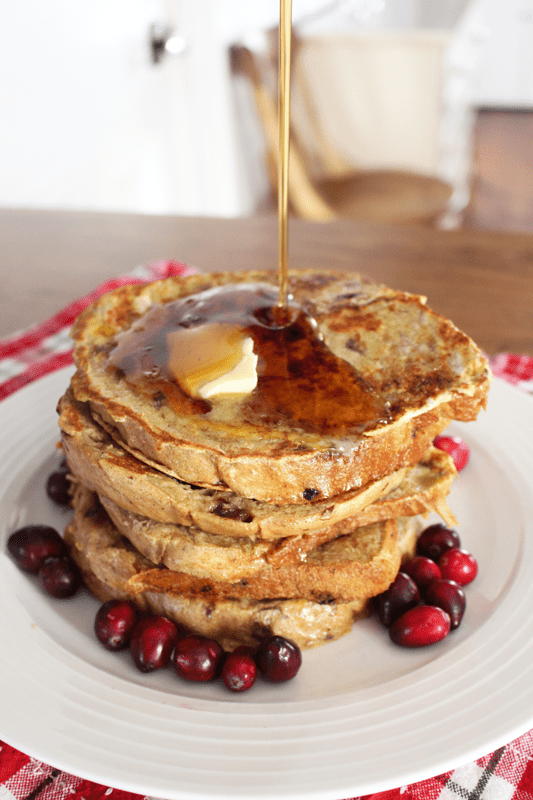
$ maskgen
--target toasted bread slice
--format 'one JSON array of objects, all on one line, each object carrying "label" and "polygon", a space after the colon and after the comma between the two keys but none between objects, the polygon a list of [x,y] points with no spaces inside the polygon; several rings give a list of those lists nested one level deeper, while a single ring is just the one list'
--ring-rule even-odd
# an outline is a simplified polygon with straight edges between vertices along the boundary
[{"label": "toasted bread slice", "polygon": [[401,516],[427,515],[432,511],[437,513],[450,528],[459,523],[447,504],[446,499],[457,472],[451,456],[432,446],[424,457],[418,464],[406,469],[402,480],[398,487],[383,495],[348,520],[339,521],[336,526],[337,536],[343,532],[343,526],[347,524],[366,525],[376,521]]},{"label": "toasted bread slice", "polygon": [[167,616],[191,631],[217,639],[225,650],[230,651],[239,645],[257,645],[266,635],[277,634],[291,638],[302,648],[310,648],[336,639],[350,631],[354,620],[366,612],[367,601],[358,599],[347,603],[321,604],[300,599],[220,600],[214,601],[200,593],[193,591],[170,595],[160,592],[131,593],[129,581],[143,570],[151,570],[154,565],[135,551],[113,526],[108,517],[93,505],[95,498],[87,495],[88,506],[77,508],[72,521],[65,530],[65,539],[89,589],[102,603],[112,598],[131,599],[140,609]]},{"label": "toasted bread slice", "polygon": [[393,519],[360,528],[354,532],[319,547],[308,553],[305,562],[264,568],[261,572],[235,582],[229,582],[197,577],[166,569],[153,569],[135,576],[130,582],[131,591],[161,591],[171,594],[195,591],[214,601],[226,599],[301,598],[321,603],[337,600],[346,602],[359,598],[367,598],[383,592],[391,583],[398,571],[400,564],[396,524]]},{"label": "toasted bread slice", "polygon": [[[445,499],[456,472],[451,457],[432,447],[432,453],[423,463],[411,468],[399,489],[368,507],[352,518],[306,534],[273,540],[255,539],[206,533],[195,526],[188,527],[154,521],[121,508],[115,503],[100,495],[100,500],[112,521],[122,535],[129,539],[136,549],[156,564],[162,564],[169,569],[201,577],[225,581],[236,581],[259,573],[268,566],[274,567],[305,562],[309,552],[327,542],[352,532],[359,527],[389,519],[428,513],[440,509],[449,524],[454,524],[456,520],[448,509]],[[88,491],[81,486],[79,492]]]},{"label": "toasted bread slice", "polygon": [[[372,596],[386,589],[397,573],[400,563],[400,555],[397,543],[397,528],[394,520],[386,520],[357,530],[309,551],[303,561],[274,568],[264,562],[262,570],[246,578],[229,581],[204,577],[179,571],[156,568],[141,573],[132,579],[131,591],[197,592],[213,599],[239,599],[288,598],[295,597],[326,603],[332,598],[345,601]],[[218,557],[211,556],[212,572],[224,572],[225,561],[240,554],[220,546]],[[77,486],[74,492],[73,507],[87,506],[84,487]],[[194,544],[186,564],[198,573],[194,563]],[[199,547],[202,547],[201,532],[198,531]]]},{"label": "toasted bread slice", "polygon": [[[324,529],[345,520],[353,526],[402,515],[423,514],[429,509],[439,512],[447,524],[455,524],[455,520],[442,500],[446,495],[455,472],[451,458],[432,447],[411,474],[409,490],[405,489],[407,468],[402,468],[360,489],[356,489],[334,498],[298,505],[279,506],[241,497],[235,494],[188,485],[158,471],[138,460],[118,445],[92,418],[85,407],[76,402],[69,389],[58,405],[63,448],[71,469],[83,484],[127,511],[158,522],[197,527],[206,532],[230,536],[276,540]],[[403,510],[399,509],[396,502],[389,508],[389,500],[395,500],[403,496]],[[365,516],[377,499],[382,502],[373,509],[374,517]],[[405,504],[407,495],[411,496],[412,510],[408,510]],[[390,495],[396,489],[400,489],[397,495]]]},{"label": "toasted bread slice", "polygon": [[92,418],[86,406],[76,402],[70,388],[59,401],[58,407],[63,449],[71,469],[83,484],[130,512],[159,522],[197,527],[206,532],[230,536],[268,539],[272,540],[318,530],[350,517],[399,486],[405,475],[406,468],[402,468],[360,489],[355,489],[334,498],[297,505],[279,506],[239,496],[235,493],[195,486],[179,481],[137,459],[120,446]]},{"label": "toasted bread slice", "polygon": [[[306,425],[305,413],[298,419],[274,409],[266,422],[248,412],[255,402],[260,403],[265,388],[261,383],[245,400],[218,399],[196,411],[178,412],[170,398],[176,387],[148,380],[141,392],[112,363],[112,354],[119,339],[151,309],[165,314],[173,301],[225,285],[242,286],[275,286],[276,274],[253,272],[172,278],[145,286],[123,287],[107,294],[80,315],[72,330],[77,371],[71,382],[77,401],[88,403],[95,419],[129,452],[152,466],[190,484],[232,491],[242,496],[279,504],[297,504],[312,499],[328,498],[362,486],[420,460],[437,434],[453,419],[472,420],[485,405],[490,376],[486,360],[477,346],[450,322],[427,308],[422,297],[393,291],[355,274],[307,271],[290,275],[289,288],[294,298],[317,322],[317,332],[332,355],[353,368],[355,380],[388,416],[378,415],[361,430],[337,429],[334,413],[331,428],[326,433]],[[312,406],[315,390],[299,388],[304,408]]]}]

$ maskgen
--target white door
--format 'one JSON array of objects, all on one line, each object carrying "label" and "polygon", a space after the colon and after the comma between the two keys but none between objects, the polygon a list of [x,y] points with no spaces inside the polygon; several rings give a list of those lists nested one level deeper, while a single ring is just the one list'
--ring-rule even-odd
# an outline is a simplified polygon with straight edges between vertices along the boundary
[{"label": "white door", "polygon": [[[233,132],[232,106],[228,99],[229,81],[224,45],[211,22],[213,0],[164,3],[157,0],[91,0],[90,4],[72,0],[24,0],[3,5],[0,43],[0,206],[101,209],[164,213],[231,215],[244,211],[247,201],[239,182],[237,147]],[[149,34],[151,24],[171,22],[184,35],[187,45],[182,54],[170,55],[154,65],[150,56]]]}]

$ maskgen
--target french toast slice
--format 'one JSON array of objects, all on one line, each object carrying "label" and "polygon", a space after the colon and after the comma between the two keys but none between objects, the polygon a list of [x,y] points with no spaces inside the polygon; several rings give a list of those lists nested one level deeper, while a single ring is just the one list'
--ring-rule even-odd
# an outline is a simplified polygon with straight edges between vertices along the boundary
[{"label": "french toast slice", "polygon": [[[360,430],[337,432],[334,426],[327,433],[307,427],[303,419],[293,419],[277,411],[267,423],[248,413],[251,401],[217,400],[199,413],[178,413],[166,393],[149,381],[142,392],[111,361],[120,337],[142,323],[145,314],[154,309],[166,312],[175,301],[223,286],[276,286],[276,274],[269,272],[229,273],[173,278],[147,285],[122,287],[107,294],[80,315],[72,329],[77,370],[71,383],[76,400],[89,405],[93,417],[120,445],[142,461],[189,484],[233,492],[242,496],[280,505],[326,499],[363,486],[421,460],[436,435],[442,432],[452,419],[472,420],[485,405],[491,375],[485,357],[473,342],[446,319],[427,308],[423,297],[393,291],[360,275],[331,272],[304,271],[290,274],[288,288],[295,301],[317,322],[317,333],[332,355],[351,367],[366,392],[387,412]],[[264,387],[258,386],[252,395],[259,398]],[[306,403],[313,398],[302,391]]]},{"label": "french toast slice", "polygon": [[[296,597],[324,603],[331,598],[346,601],[371,596],[385,590],[396,576],[400,563],[400,556],[397,544],[397,528],[394,520],[385,520],[355,530],[333,541],[329,541],[306,554],[305,561],[273,567],[267,564],[257,573],[247,577],[229,581],[200,576],[157,566],[132,578],[131,591],[197,592],[212,599],[262,599],[266,597],[287,598]],[[86,506],[87,502],[84,496],[84,487],[78,485],[74,490],[73,507]],[[220,572],[224,569],[224,561],[231,555],[225,553],[225,548],[221,548],[216,566]],[[189,564],[194,565],[194,545],[191,551]]]},{"label": "french toast slice", "polygon": [[[239,496],[234,493],[193,486],[180,482],[136,459],[116,443],[92,418],[86,406],[78,404],[69,388],[59,402],[58,407],[63,450],[72,471],[83,484],[126,511],[157,522],[197,527],[206,532],[228,536],[277,540],[322,530],[344,520],[350,521],[377,500],[385,498],[405,480],[407,468],[402,468],[364,487],[347,492],[340,496],[299,505],[278,506]],[[428,507],[439,512],[447,524],[456,524],[445,504],[438,508],[439,497],[444,497],[455,472],[450,457],[432,447],[417,466],[410,492],[414,503],[421,492],[420,501],[411,513],[425,513]],[[385,502],[376,510],[380,515],[367,521],[399,516],[397,507],[385,512]]]},{"label": "french toast slice", "polygon": [[301,598],[325,604],[334,600],[348,602],[358,598],[369,598],[386,590],[395,577],[400,567],[400,556],[397,544],[398,534],[395,520],[385,520],[356,530],[316,548],[308,553],[305,562],[264,568],[261,572],[237,581],[223,581],[197,577],[167,569],[152,569],[134,576],[129,583],[132,591],[162,591],[170,594],[194,591],[200,592],[214,601],[221,599]]},{"label": "french toast slice", "polygon": [[321,604],[300,599],[224,600],[214,601],[195,591],[170,596],[162,592],[132,593],[129,584],[130,579],[144,570],[153,569],[153,564],[136,552],[118,532],[106,515],[100,512],[94,513],[90,505],[87,509],[79,506],[65,531],[65,539],[89,589],[100,602],[117,598],[131,600],[143,611],[164,615],[193,632],[215,638],[228,653],[240,645],[256,646],[264,636],[275,634],[290,638],[302,648],[311,648],[336,639],[348,633],[357,617],[365,613],[367,601],[358,599],[348,603]]},{"label": "french toast slice", "polygon": [[450,526],[457,522],[449,510],[445,499],[456,473],[452,459],[446,454],[433,447],[424,462],[407,470],[407,475],[399,488],[368,506],[353,517],[307,533],[274,540],[255,539],[207,533],[196,526],[185,526],[157,522],[124,509],[102,495],[100,500],[116,528],[146,557],[157,565],[161,564],[172,570],[200,577],[226,581],[236,581],[259,573],[266,568],[305,562],[309,553],[329,541],[354,532],[357,528],[401,516],[426,515],[433,511],[441,512]]},{"label": "french toast slice", "polygon": [[[71,521],[65,530],[65,539],[90,591],[102,602],[114,598],[130,599],[143,610],[165,615],[194,632],[214,637],[227,652],[242,644],[254,646],[265,636],[276,634],[291,638],[302,648],[311,648],[336,639],[350,631],[354,621],[366,613],[368,600],[359,598],[346,602],[335,601],[320,603],[297,598],[289,599],[214,599],[192,589],[181,593],[149,592],[131,592],[131,580],[137,576],[154,569],[154,564],[140,554],[119,533],[98,503],[94,494],[84,493],[80,498]],[[399,536],[397,544],[401,555],[414,553],[418,530],[415,518],[404,518],[397,521]]]}]

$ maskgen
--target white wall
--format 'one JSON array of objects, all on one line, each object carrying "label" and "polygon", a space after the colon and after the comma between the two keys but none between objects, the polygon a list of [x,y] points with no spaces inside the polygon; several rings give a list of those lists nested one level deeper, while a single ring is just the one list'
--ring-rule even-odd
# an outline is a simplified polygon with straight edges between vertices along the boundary
[{"label": "white wall", "polygon": [[[0,24],[0,206],[99,209],[165,213],[232,215],[247,213],[253,208],[255,176],[250,174],[243,155],[242,138],[248,131],[237,117],[226,59],[226,45],[250,31],[276,25],[279,11],[278,0],[96,0],[19,0],[2,4]],[[479,103],[533,104],[532,40],[533,0],[483,0],[494,29],[478,93]],[[454,17],[462,0],[293,0],[293,18],[297,24],[306,19],[309,30],[347,25],[409,25],[437,14]],[[151,22],[172,22],[189,42],[185,52],[154,66],[149,59],[148,33]]]},{"label": "white wall", "polygon": [[484,0],[484,7],[486,16],[487,38],[482,57],[476,91],[476,102],[482,106],[533,109],[533,0]]}]

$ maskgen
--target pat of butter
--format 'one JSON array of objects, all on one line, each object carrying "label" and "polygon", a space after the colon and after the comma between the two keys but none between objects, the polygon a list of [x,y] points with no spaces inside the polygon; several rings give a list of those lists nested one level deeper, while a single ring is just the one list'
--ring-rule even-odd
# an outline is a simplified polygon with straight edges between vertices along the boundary
[{"label": "pat of butter", "polygon": [[257,356],[253,351],[254,342],[252,338],[233,326],[215,323],[189,328],[181,328],[168,334],[167,341],[169,352],[168,367],[171,374],[191,396],[207,399],[221,395],[238,394],[243,395],[251,393],[257,384]]},{"label": "pat of butter", "polygon": [[254,354],[253,349],[254,343],[252,337],[247,337],[242,340],[241,347],[242,357],[232,370],[219,375],[209,382],[201,386],[198,391],[200,396],[207,399],[217,395],[228,394],[247,394],[253,391],[257,384],[257,366],[258,356]]}]

